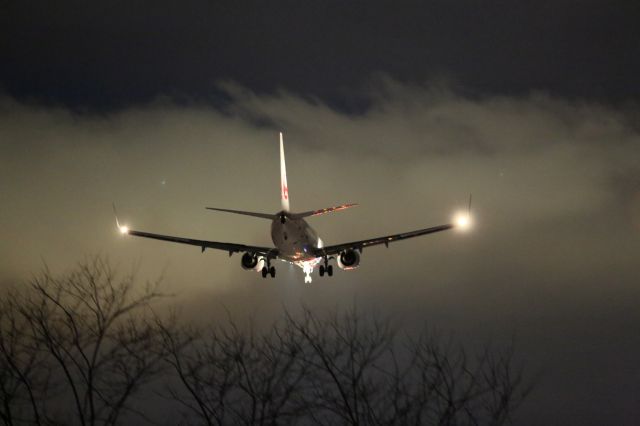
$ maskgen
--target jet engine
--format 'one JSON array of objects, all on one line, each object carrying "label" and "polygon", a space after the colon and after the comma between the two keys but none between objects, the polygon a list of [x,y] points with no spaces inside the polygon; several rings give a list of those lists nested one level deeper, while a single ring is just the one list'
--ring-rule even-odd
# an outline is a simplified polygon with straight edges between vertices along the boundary
[{"label": "jet engine", "polygon": [[260,257],[253,253],[245,252],[241,259],[241,264],[242,268],[246,270],[250,270],[261,271],[265,263],[264,258]]},{"label": "jet engine", "polygon": [[340,253],[337,259],[337,264],[341,269],[346,270],[354,269],[358,267],[360,262],[360,255],[358,251],[352,249],[348,249]]}]

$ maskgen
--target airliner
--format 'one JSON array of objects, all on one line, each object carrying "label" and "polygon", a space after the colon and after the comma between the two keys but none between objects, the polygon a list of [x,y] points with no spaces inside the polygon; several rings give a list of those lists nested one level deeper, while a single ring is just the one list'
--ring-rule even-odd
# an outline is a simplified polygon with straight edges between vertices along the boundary
[{"label": "airliner", "polygon": [[263,278],[276,276],[276,269],[272,262],[279,260],[299,266],[305,274],[305,284],[312,281],[311,275],[317,266],[320,276],[332,276],[334,271],[331,263],[332,259],[342,271],[358,268],[363,248],[384,244],[387,248],[390,243],[424,235],[432,234],[456,228],[467,229],[471,223],[470,209],[471,201],[470,196],[468,211],[457,215],[451,223],[390,235],[331,245],[325,245],[316,232],[304,219],[343,210],[358,205],[351,203],[327,208],[296,213],[290,210],[290,201],[287,180],[282,132],[280,132],[280,182],[281,210],[273,214],[252,212],[211,207],[205,207],[209,210],[251,216],[271,221],[271,238],[275,247],[266,247],[186,238],[152,233],[131,229],[119,221],[114,207],[116,225],[121,234],[201,247],[202,252],[209,248],[228,252],[230,256],[235,253],[242,253],[241,262],[242,269],[260,272]]}]

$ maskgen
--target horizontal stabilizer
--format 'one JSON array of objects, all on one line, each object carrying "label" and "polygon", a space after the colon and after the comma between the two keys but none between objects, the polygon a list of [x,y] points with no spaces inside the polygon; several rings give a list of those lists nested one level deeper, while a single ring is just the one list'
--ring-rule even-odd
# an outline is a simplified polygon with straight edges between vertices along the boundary
[{"label": "horizontal stabilizer", "polygon": [[299,213],[290,214],[290,216],[297,218],[302,218],[312,216],[317,216],[346,209],[352,207],[357,206],[357,203],[350,203],[347,204],[316,210]]},{"label": "horizontal stabilizer", "polygon": [[274,219],[278,217],[277,215],[271,214],[251,212],[227,209],[208,207],[206,207],[206,209],[216,211],[238,214],[256,217],[273,220]]}]

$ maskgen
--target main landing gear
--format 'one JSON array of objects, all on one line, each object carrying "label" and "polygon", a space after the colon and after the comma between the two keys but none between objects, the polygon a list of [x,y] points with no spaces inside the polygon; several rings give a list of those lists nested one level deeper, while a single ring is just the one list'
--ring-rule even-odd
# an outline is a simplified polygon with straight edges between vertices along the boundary
[{"label": "main landing gear", "polygon": [[326,268],[324,265],[320,265],[319,270],[319,274],[322,278],[324,276],[325,272],[326,272],[328,276],[332,276],[333,274],[333,267],[332,265],[328,265]]},{"label": "main landing gear", "polygon": [[324,265],[320,265],[319,270],[319,274],[322,278],[324,275],[326,271],[327,275],[331,277],[333,274],[333,266],[328,264],[328,260],[325,256],[324,263]]},{"label": "main landing gear", "polygon": [[273,278],[275,278],[276,274],[275,266],[271,266],[269,261],[267,258],[267,265],[262,267],[261,273],[263,278],[266,278],[268,274],[269,275]]},{"label": "main landing gear", "polygon": [[262,268],[261,273],[263,278],[266,278],[268,274],[269,275],[273,278],[275,278],[276,272],[274,265],[269,267],[266,266]]}]

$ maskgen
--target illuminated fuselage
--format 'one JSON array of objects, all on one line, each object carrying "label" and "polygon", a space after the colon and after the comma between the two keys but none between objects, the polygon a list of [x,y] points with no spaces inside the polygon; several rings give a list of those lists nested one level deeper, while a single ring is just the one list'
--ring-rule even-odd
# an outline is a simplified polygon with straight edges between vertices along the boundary
[{"label": "illuminated fuselage", "polygon": [[293,263],[299,264],[305,262],[316,260],[315,249],[322,248],[322,241],[316,232],[304,219],[288,217],[285,212],[280,212],[277,219],[273,220],[271,226],[271,237],[274,244],[278,251],[278,257]]}]

